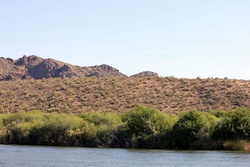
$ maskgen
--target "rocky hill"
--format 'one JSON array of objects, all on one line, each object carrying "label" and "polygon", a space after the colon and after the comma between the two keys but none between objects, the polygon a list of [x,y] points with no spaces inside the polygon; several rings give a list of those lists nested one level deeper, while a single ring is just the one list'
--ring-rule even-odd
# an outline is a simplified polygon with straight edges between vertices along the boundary
[{"label": "rocky hill", "polygon": [[123,112],[137,105],[142,105],[151,106],[163,112],[174,113],[192,110],[207,111],[221,109],[228,109],[230,110],[242,107],[250,108],[250,81],[242,80],[218,79],[179,79],[172,77],[159,77],[156,73],[149,71],[145,71],[129,77],[121,73],[116,69],[107,65],[103,65],[87,67],[80,67],[65,63],[52,59],[45,59],[35,56],[24,56],[16,60],[5,58],[0,58],[0,88],[0,112],[4,113],[11,112],[37,110],[45,112],[67,112],[78,113],[84,111],[112,111]]},{"label": "rocky hill", "polygon": [[44,59],[40,57],[32,55],[34,56],[24,56],[16,60],[0,57],[0,81],[27,79],[31,79],[54,78],[61,78],[84,77],[89,77],[94,76],[99,77],[122,76],[125,74],[120,73],[119,70],[107,65],[94,66],[88,67],[82,67],[76,66],[58,61],[53,59]]},{"label": "rocky hill", "polygon": [[133,77],[158,77],[158,74],[154,72],[150,71],[143,71],[143,72],[130,76]]},{"label": "rocky hill", "polygon": [[[222,109],[230,110],[242,107],[250,108],[250,81],[242,80],[218,79],[179,79],[172,77],[130,77],[123,76],[119,77],[81,77],[67,78],[63,79],[59,78],[55,78],[35,80],[0,81],[0,112],[4,113],[11,112],[37,110],[45,112],[54,112],[77,113],[85,111],[93,112],[96,111],[110,111],[123,112],[128,110],[137,105],[142,105],[151,106],[161,111],[169,113],[177,113],[189,110],[208,111]],[[43,65],[47,62],[41,59]],[[58,62],[58,65],[54,64],[54,66],[61,66]],[[62,65],[63,69],[68,65]],[[48,73],[51,75],[55,75],[56,73]],[[104,69],[109,67],[102,66]]]}]

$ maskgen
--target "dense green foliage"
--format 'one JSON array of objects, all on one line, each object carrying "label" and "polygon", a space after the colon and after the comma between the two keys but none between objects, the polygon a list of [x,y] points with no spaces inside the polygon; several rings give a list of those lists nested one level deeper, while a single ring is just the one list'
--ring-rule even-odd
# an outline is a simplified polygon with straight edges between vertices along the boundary
[{"label": "dense green foliage", "polygon": [[217,120],[218,120],[216,117],[203,112],[191,111],[190,111],[180,115],[179,119],[173,128],[172,134],[176,148],[177,147],[186,149],[190,147],[191,144],[195,141],[203,141],[210,138]]},{"label": "dense green foliage", "polygon": [[[20,112],[13,114],[0,114],[0,143],[11,144],[27,144],[50,145],[80,146],[103,147],[136,147],[151,148],[196,149],[249,149],[250,137],[250,109],[239,109],[235,111],[216,111],[209,113],[194,111],[185,112],[179,115],[169,115],[151,108],[142,106],[138,106],[125,113],[101,112],[89,113],[85,112],[77,115],[73,114],[51,113],[45,113],[37,111],[24,112]],[[243,144],[243,146],[234,147],[235,143]]]},{"label": "dense green foliage", "polygon": [[155,109],[147,107],[139,106],[140,107],[136,107],[123,115],[123,121],[125,122],[126,128],[126,134],[130,141],[132,147],[143,147],[158,148],[163,141],[161,137],[165,134],[170,132],[171,131],[173,126],[177,119],[177,117],[175,116],[170,116],[164,113],[156,111]]},{"label": "dense green foliage", "polygon": [[250,110],[238,109],[237,112],[228,112],[221,121],[219,122],[215,128],[214,133],[214,138],[231,139],[243,139],[250,140]]}]

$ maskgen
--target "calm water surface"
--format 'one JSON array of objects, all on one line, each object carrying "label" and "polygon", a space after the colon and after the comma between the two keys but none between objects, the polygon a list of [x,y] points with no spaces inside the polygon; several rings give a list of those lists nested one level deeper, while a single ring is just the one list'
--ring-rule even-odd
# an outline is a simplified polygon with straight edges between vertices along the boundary
[{"label": "calm water surface", "polygon": [[61,147],[26,146],[4,145],[0,145],[0,166],[3,167],[78,167],[82,166],[87,167],[94,167],[98,166],[103,167],[161,167],[165,166],[176,167],[180,166],[187,167],[199,167],[204,166],[213,167],[239,167],[250,167],[250,153],[244,152],[216,151],[180,151],[158,150],[132,149],[123,149],[89,148]]}]

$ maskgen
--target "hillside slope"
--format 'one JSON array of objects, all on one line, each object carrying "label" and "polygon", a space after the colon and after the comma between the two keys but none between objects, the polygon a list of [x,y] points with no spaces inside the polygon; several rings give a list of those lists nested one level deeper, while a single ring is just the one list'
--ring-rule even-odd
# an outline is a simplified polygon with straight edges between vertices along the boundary
[{"label": "hillside slope", "polygon": [[243,80],[215,79],[177,79],[173,77],[168,77],[164,78],[160,77],[106,77],[102,78],[92,77],[90,78],[67,78],[63,79],[57,78],[52,79],[30,80],[6,81],[0,83],[0,112],[16,112],[22,110],[26,111],[33,110],[40,110],[44,112],[67,112],[78,113],[84,111],[90,111],[88,112],[109,110],[111,111],[124,112],[135,106],[140,104],[153,107],[163,112],[172,113],[181,112],[194,109],[201,111],[206,111],[216,109],[234,109],[240,107],[245,107],[250,108],[250,82]]}]

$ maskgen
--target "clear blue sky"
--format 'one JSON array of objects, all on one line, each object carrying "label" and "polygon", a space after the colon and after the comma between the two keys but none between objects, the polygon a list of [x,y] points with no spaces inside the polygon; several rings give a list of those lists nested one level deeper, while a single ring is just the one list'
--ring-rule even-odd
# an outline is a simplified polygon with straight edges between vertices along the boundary
[{"label": "clear blue sky", "polygon": [[53,58],[76,65],[85,66],[107,64],[119,69],[123,74],[131,75],[146,70],[156,71],[161,76],[174,76],[179,78],[212,77],[225,77],[250,80],[250,0],[39,0],[0,0],[0,56],[16,59],[25,55],[35,55],[46,58]]}]

